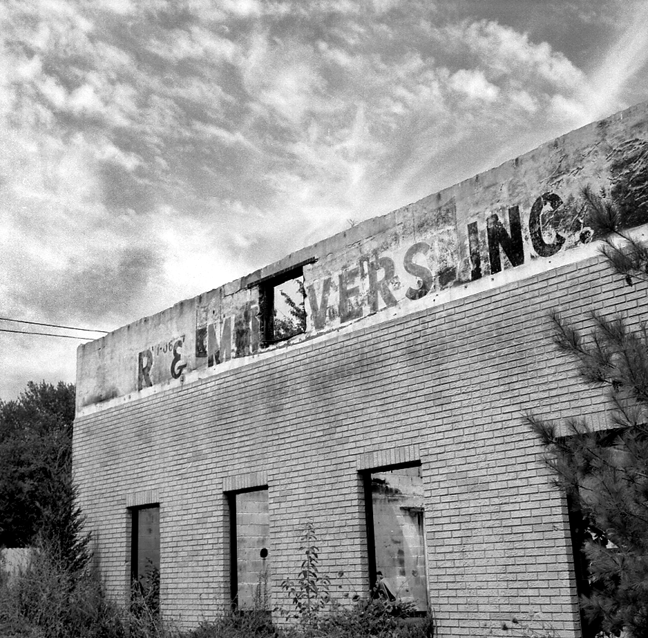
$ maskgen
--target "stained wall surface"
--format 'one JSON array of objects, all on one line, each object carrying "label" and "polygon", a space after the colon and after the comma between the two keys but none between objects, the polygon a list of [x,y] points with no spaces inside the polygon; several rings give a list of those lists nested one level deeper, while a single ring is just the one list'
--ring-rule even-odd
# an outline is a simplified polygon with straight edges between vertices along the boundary
[{"label": "stained wall surface", "polygon": [[[369,589],[363,472],[405,464],[421,464],[428,601],[441,637],[485,635],[511,616],[540,611],[564,637],[580,635],[566,507],[540,460],[541,450],[522,417],[529,412],[556,419],[584,415],[604,427],[606,398],[581,385],[570,359],[556,353],[551,343],[547,312],[555,309],[578,326],[588,326],[588,312],[624,313],[637,322],[646,292],[641,285],[626,288],[611,273],[595,248],[580,189],[584,186],[637,213],[636,224],[644,223],[648,209],[648,105],[641,105],[554,141],[488,172],[305,249],[237,281],[125,327],[79,349],[74,457],[81,504],[96,537],[97,551],[110,593],[125,601],[129,589],[131,509],[159,502],[162,613],[188,627],[221,612],[230,599],[231,524],[228,494],[268,486],[269,593],[273,605],[288,605],[279,583],[300,565],[299,538],[304,523],[311,520],[319,538],[322,564],[342,600]],[[259,287],[297,266],[302,269],[306,291],[307,331],[284,343],[262,347]]]}]

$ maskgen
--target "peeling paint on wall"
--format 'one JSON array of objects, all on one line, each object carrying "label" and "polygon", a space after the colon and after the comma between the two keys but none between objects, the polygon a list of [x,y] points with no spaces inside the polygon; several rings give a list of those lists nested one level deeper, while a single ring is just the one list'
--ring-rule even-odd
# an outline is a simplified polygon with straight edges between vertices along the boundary
[{"label": "peeling paint on wall", "polygon": [[157,344],[138,352],[137,387],[138,391],[170,379],[168,378],[178,379],[187,365],[187,359],[184,354],[184,344],[185,338],[183,334],[166,342]]},{"label": "peeling paint on wall", "polygon": [[632,225],[648,222],[648,103],[573,132],[516,159],[381,217],[371,219],[246,277],[182,303],[158,315],[136,323],[80,348],[77,392],[79,409],[110,397],[129,395],[179,379],[192,370],[213,368],[231,360],[253,356],[272,347],[260,337],[264,320],[258,282],[272,283],[272,276],[303,265],[307,330],[287,344],[338,329],[390,309],[415,309],[418,301],[436,293],[510,271],[532,262],[549,264],[551,257],[596,239],[588,225],[581,191],[586,185],[632,214]]},{"label": "peeling paint on wall", "polygon": [[259,310],[258,299],[249,299],[241,303],[235,303],[240,300],[224,300],[218,289],[199,297],[196,306],[195,347],[196,367],[214,366],[234,358],[246,356],[259,352]]}]

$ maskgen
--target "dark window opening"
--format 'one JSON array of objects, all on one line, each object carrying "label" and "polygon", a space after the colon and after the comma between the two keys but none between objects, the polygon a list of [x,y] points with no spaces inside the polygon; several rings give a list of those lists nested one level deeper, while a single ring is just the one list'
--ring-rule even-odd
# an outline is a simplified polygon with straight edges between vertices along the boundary
[{"label": "dark window opening", "polygon": [[259,285],[260,325],[262,345],[268,345],[287,340],[295,336],[306,332],[306,312],[305,305],[306,293],[304,283],[303,268],[300,266],[265,281]]},{"label": "dark window opening", "polygon": [[132,509],[131,572],[131,585],[133,604],[145,605],[148,610],[156,614],[159,612],[160,578],[160,542],[159,505],[154,505]]},{"label": "dark window opening", "polygon": [[231,576],[231,594],[234,607],[241,611],[252,611],[271,612],[269,584],[271,548],[269,542],[269,513],[267,488],[263,488],[229,494],[230,520]]},{"label": "dark window opening", "polygon": [[[604,530],[597,527],[593,520],[582,508],[580,502],[587,501],[587,494],[583,487],[578,487],[578,493],[567,494],[568,518],[574,567],[576,588],[579,600],[584,596],[591,596],[597,588],[597,579],[593,576],[589,561],[585,552],[585,546],[587,542],[604,547],[614,547]],[[617,457],[619,466],[623,466],[622,456],[623,452],[618,447],[619,437],[622,433],[621,429],[614,428],[606,430],[580,435],[584,437],[589,437],[599,445],[613,452],[612,458]],[[582,634],[583,638],[594,638],[602,632],[602,620],[598,618],[589,618],[579,603],[579,609]]]},{"label": "dark window opening", "polygon": [[[577,594],[579,598],[590,595],[595,584],[590,574],[589,563],[584,552],[585,543],[589,540],[600,543],[606,544],[607,540],[604,533],[595,526],[583,512],[579,506],[576,498],[568,497],[569,522],[573,556]],[[579,605],[580,619],[583,638],[595,638],[601,630],[601,624],[599,620],[590,620]]]},{"label": "dark window opening", "polygon": [[365,500],[369,559],[369,573],[371,588],[374,596],[396,603],[401,603],[413,615],[425,615],[428,610],[428,602],[424,526],[424,496],[420,465],[371,470],[364,473]]}]

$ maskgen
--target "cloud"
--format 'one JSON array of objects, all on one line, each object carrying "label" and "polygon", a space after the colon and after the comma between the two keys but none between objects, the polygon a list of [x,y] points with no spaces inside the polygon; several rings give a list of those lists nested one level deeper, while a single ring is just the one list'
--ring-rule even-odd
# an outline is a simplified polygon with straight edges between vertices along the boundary
[{"label": "cloud", "polygon": [[518,82],[528,81],[539,90],[569,90],[582,84],[585,79],[583,72],[574,66],[562,53],[553,51],[547,42],[534,43],[530,41],[528,35],[496,22],[484,20],[473,22],[465,20],[459,23],[431,29],[431,34],[457,55],[463,53],[476,67],[485,70],[489,79],[504,83],[514,80]]},{"label": "cloud", "polygon": [[[76,357],[77,346],[84,341],[62,338],[58,339],[45,336],[32,336],[7,333],[0,333],[0,348],[6,355],[1,390],[2,400],[10,400],[15,398],[25,389],[27,382],[31,380],[36,382],[45,381],[56,385],[59,381],[74,382],[75,377]],[[13,324],[5,324],[16,329],[23,329]]]},{"label": "cloud", "polygon": [[[97,4],[73,0],[6,0],[0,7],[0,190],[5,210],[0,252],[5,278],[0,285],[6,307],[26,318],[108,322],[112,328],[245,274],[362,219],[384,213],[523,152],[625,101],[629,82],[645,65],[646,10],[611,30],[618,3],[550,2],[563,23],[547,22],[543,11],[520,11],[514,24],[496,3],[430,3],[425,1],[353,0],[213,2],[209,0],[103,0]],[[589,68],[539,34],[574,33],[585,25],[590,31],[602,13],[614,43]]]},{"label": "cloud", "polygon": [[155,207],[156,200],[153,187],[137,178],[134,172],[125,167],[123,163],[112,161],[100,162],[99,172],[102,188],[102,201],[108,210],[131,210],[138,213],[148,212]]},{"label": "cloud", "polygon": [[103,11],[109,11],[121,15],[125,15],[132,12],[134,10],[134,6],[131,0],[102,0],[101,7]]},{"label": "cloud", "polygon": [[648,4],[640,0],[633,3],[628,3],[625,7],[623,26],[620,35],[614,44],[609,50],[599,66],[593,74],[591,81],[590,101],[587,116],[592,119],[600,118],[612,111],[627,105],[623,99],[623,93],[630,79],[644,69],[648,63]]},{"label": "cloud", "polygon": [[162,261],[157,247],[145,246],[130,246],[117,250],[113,248],[104,250],[84,259],[71,259],[61,268],[51,267],[45,270],[34,255],[26,257],[21,264],[23,275],[19,284],[12,289],[12,298],[17,310],[28,307],[36,320],[53,322],[83,324],[98,327],[111,324],[117,319],[130,315],[136,317],[143,309],[142,298],[149,299],[149,287],[156,286]]},{"label": "cloud", "polygon": [[500,92],[498,87],[488,81],[485,77],[483,72],[479,70],[468,70],[460,69],[451,76],[450,81],[450,86],[456,90],[465,94],[470,98],[482,100],[486,102],[494,102],[497,98]]}]

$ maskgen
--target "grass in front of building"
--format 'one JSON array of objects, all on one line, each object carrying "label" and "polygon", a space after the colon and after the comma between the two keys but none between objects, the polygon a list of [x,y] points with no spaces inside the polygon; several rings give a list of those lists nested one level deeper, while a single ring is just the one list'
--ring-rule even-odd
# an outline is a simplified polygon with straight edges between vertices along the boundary
[{"label": "grass in front of building", "polygon": [[359,601],[352,607],[338,607],[319,616],[316,622],[287,627],[277,627],[273,625],[267,612],[236,613],[230,612],[213,622],[204,623],[193,631],[181,632],[172,626],[162,623],[146,600],[140,599],[129,609],[125,609],[107,598],[98,572],[90,567],[72,574],[45,552],[35,552],[28,566],[18,574],[10,577],[0,569],[0,636],[6,638],[302,638],[430,638],[434,635],[431,619],[404,619],[394,612],[394,608],[381,601]]}]

